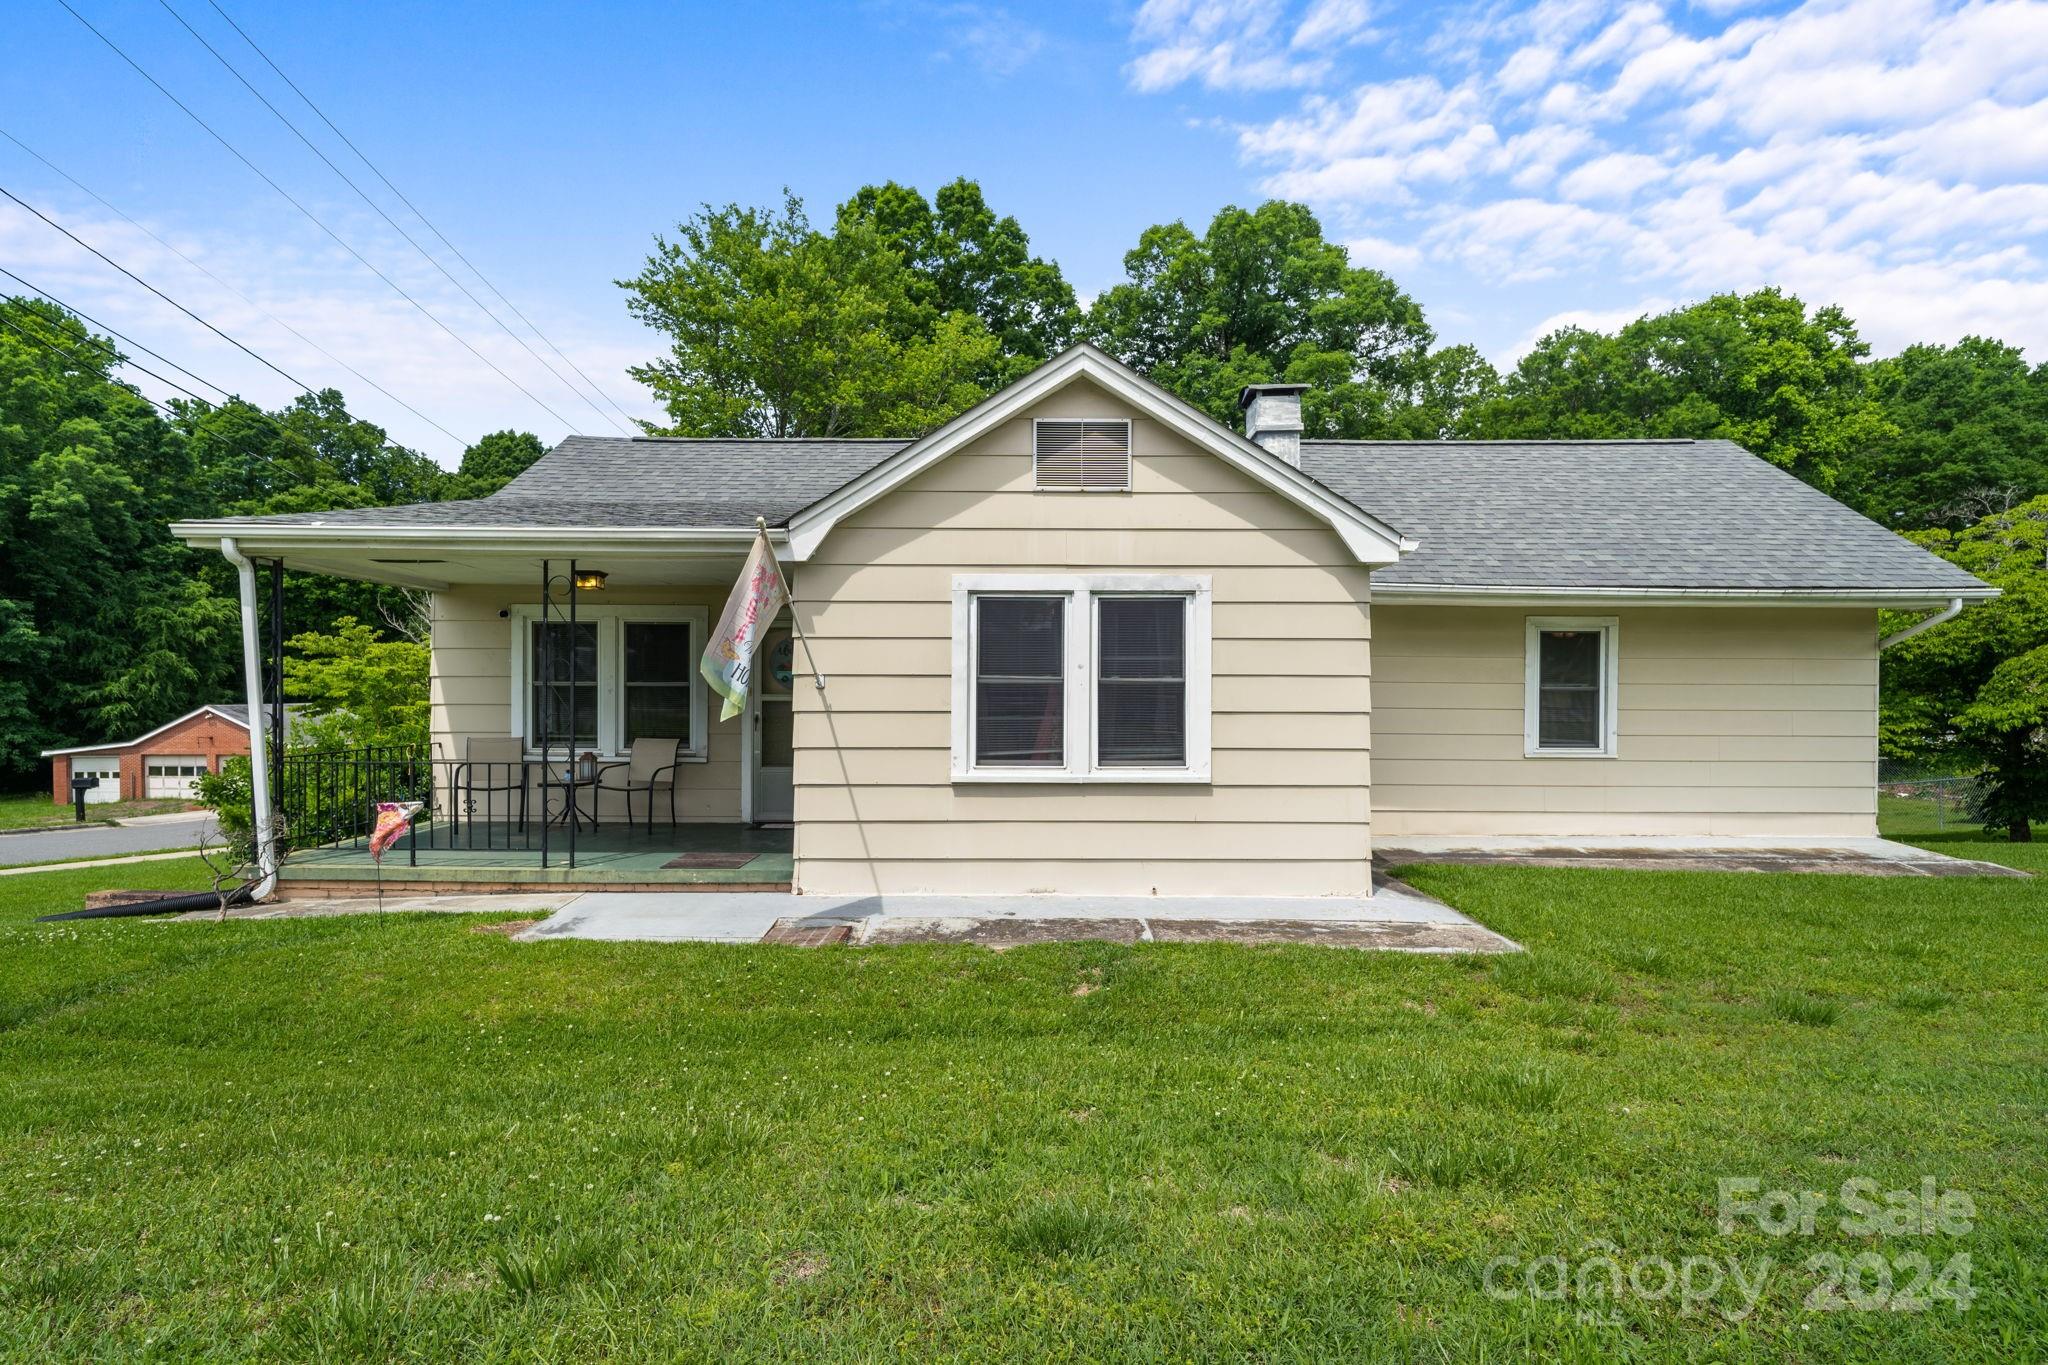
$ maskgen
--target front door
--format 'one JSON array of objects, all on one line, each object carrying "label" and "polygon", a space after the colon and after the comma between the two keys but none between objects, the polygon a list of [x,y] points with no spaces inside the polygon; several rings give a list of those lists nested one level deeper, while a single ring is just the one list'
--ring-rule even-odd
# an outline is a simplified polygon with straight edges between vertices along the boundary
[{"label": "front door", "polygon": [[764,823],[781,823],[793,820],[793,690],[794,656],[792,634],[787,626],[776,626],[767,632],[760,646],[751,711],[749,757],[752,768],[752,820]]}]

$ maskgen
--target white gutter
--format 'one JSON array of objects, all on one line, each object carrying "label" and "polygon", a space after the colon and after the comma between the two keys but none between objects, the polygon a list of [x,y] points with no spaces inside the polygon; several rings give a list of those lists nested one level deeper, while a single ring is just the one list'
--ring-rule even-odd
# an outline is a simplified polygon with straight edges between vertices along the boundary
[{"label": "white gutter", "polygon": [[266,728],[262,723],[262,675],[254,564],[240,552],[233,537],[224,537],[219,544],[222,555],[237,568],[239,584],[245,689],[251,722],[249,727],[252,791],[252,812],[260,877],[252,896],[260,902],[273,894],[277,880],[277,856],[273,833],[273,817],[266,750]]},{"label": "white gutter", "polygon": [[1878,646],[1879,653],[1955,618],[1964,609],[1965,599],[1961,597],[1953,597],[1947,606],[1925,618],[1880,640]]},{"label": "white gutter", "polygon": [[1374,584],[1371,597],[1374,604],[1507,605],[1539,605],[1573,601],[1625,603],[1641,606],[1781,605],[1897,607],[1902,610],[1945,602],[1983,600],[1999,596],[1999,589],[1989,587],[1964,593],[1949,588],[1922,592],[1905,589],[1754,589],[1732,588],[1604,588],[1497,585],[1446,585]]}]

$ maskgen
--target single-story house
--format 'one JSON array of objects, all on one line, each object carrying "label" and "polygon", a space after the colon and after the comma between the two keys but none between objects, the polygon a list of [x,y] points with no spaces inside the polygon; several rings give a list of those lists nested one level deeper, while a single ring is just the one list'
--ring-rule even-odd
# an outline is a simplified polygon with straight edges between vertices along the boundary
[{"label": "single-story house", "polygon": [[97,776],[100,784],[85,793],[89,805],[127,800],[191,798],[199,775],[218,771],[223,757],[250,753],[249,710],[246,704],[208,704],[135,738],[96,745],[44,750],[42,756],[52,760],[52,799],[59,805],[72,803],[71,780],[74,774]]},{"label": "single-story house", "polygon": [[[189,543],[432,594],[432,728],[440,754],[458,759],[472,737],[559,737],[573,717],[576,748],[617,756],[650,732],[683,740],[678,797],[686,822],[791,822],[794,887],[816,893],[1368,894],[1374,839],[1418,835],[1766,835],[1795,840],[1874,834],[1880,608],[1954,612],[1996,590],[1726,440],[1328,442],[1303,438],[1298,384],[1246,389],[1243,431],[1229,430],[1089,345],[1078,345],[919,440],[569,438],[500,492],[480,500],[180,524]],[[754,537],[759,516],[789,579],[797,639],[778,626],[745,715],[720,723],[694,663]],[[573,629],[542,607],[542,561],[589,574]],[[551,697],[534,680],[544,654],[558,681]]]}]

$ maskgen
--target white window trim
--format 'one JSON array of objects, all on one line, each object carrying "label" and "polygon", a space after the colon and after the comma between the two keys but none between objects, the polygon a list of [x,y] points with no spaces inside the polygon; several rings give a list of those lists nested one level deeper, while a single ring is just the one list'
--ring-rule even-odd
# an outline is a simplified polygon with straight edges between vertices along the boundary
[{"label": "white window trim", "polygon": [[[1525,618],[1525,757],[1608,759],[1618,757],[1618,649],[1619,619],[1615,617],[1552,617],[1534,616]],[[1547,631],[1598,631],[1601,636],[1601,744],[1594,748],[1572,747],[1544,747],[1540,745],[1540,635]]]},{"label": "white window trim", "polygon": [[[578,604],[577,623],[594,622],[598,629],[598,687],[597,751],[602,758],[624,758],[624,622],[663,622],[688,624],[692,629],[692,649],[700,652],[708,636],[708,608],[701,606]],[[543,614],[537,605],[523,604],[509,608],[511,629],[509,643],[510,723],[525,739],[528,735],[529,673],[531,627]],[[690,676],[691,745],[685,752],[684,761],[698,763],[709,761],[707,686],[699,669],[692,669]],[[551,623],[567,624],[566,611],[550,611]],[[539,750],[529,747],[528,758],[540,758]]]},{"label": "white window trim", "polygon": [[[1127,574],[1095,575],[956,575],[952,581],[952,633],[951,780],[957,783],[1005,783],[1207,784],[1211,779],[1211,579],[1207,576]],[[973,602],[980,595],[1062,596],[1066,599],[1064,669],[1066,763],[1059,767],[977,767],[972,764],[974,651]],[[1171,768],[1101,767],[1096,764],[1095,721],[1095,597],[1104,595],[1185,596],[1188,600],[1185,675],[1186,715],[1186,765]]]},{"label": "white window trim", "polygon": [[[1034,493],[1055,495],[1068,494],[1127,494],[1133,491],[1135,468],[1134,434],[1131,420],[1127,418],[1104,417],[1100,418],[1032,418],[1032,484]],[[1126,481],[1120,486],[1076,487],[1046,487],[1040,483],[1038,469],[1038,427],[1045,422],[1071,423],[1076,421],[1119,422],[1125,430]]]}]

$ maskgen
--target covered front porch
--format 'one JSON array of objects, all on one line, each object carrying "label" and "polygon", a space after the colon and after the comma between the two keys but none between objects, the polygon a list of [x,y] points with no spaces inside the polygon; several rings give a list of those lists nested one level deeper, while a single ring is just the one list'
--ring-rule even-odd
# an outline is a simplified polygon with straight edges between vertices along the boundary
[{"label": "covered front porch", "polygon": [[688,822],[675,827],[611,824],[570,834],[557,831],[546,851],[511,825],[449,827],[447,821],[426,821],[391,847],[378,865],[362,836],[289,852],[279,870],[280,892],[290,898],[359,893],[380,881],[393,893],[512,891],[548,886],[581,886],[614,890],[733,891],[789,892],[792,885],[792,831],[787,827],[757,827],[732,823]]},{"label": "covered front porch", "polygon": [[[429,740],[422,745],[266,754],[257,797],[278,834],[277,892],[292,898],[359,894],[374,884],[415,894],[585,886],[613,890],[793,890],[793,655],[787,623],[765,636],[745,712],[727,719],[698,669],[712,625],[743,567],[750,540],[735,533],[602,532],[347,525],[310,520],[239,526],[216,542],[243,573],[245,669],[254,708],[275,705],[282,672],[278,642],[295,632],[278,585],[284,569],[409,588],[423,598],[431,648]],[[376,804],[418,802],[418,821],[375,861],[368,850]]]}]

